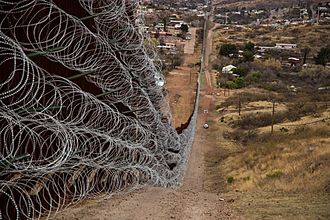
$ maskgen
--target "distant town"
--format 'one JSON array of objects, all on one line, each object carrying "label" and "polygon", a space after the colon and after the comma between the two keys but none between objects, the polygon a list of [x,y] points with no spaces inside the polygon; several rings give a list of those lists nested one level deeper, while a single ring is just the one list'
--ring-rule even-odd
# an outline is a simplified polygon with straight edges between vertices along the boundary
[{"label": "distant town", "polygon": [[[201,28],[206,11],[210,10],[203,0],[187,1],[145,0],[144,0],[143,5],[140,9],[144,12],[145,26],[141,28],[144,33],[149,35],[154,46],[156,46],[160,56],[159,61],[163,63],[163,74],[182,64],[182,56],[185,42],[191,40],[190,27]],[[289,27],[316,25],[325,26],[330,25],[330,2],[313,4],[302,1],[299,3],[293,4],[289,7],[275,8],[267,7],[263,8],[259,6],[256,8],[228,8],[224,7],[220,4],[213,4],[213,22],[223,25],[223,30],[231,30],[236,32],[240,29],[259,29],[263,28],[279,31]],[[290,67],[302,66],[307,67],[308,63],[312,58],[310,45],[299,45],[295,42],[286,40],[268,41],[266,40],[262,43],[253,43],[254,50],[252,55],[255,59],[259,59],[263,60],[272,56],[281,61],[282,65]],[[243,58],[243,49],[239,48],[226,55],[232,58]],[[197,29],[197,39],[201,33]],[[330,63],[325,63],[326,66],[330,67]],[[228,37],[233,39],[233,36]],[[316,51],[313,51],[315,56]],[[229,68],[227,66],[224,70]]]}]

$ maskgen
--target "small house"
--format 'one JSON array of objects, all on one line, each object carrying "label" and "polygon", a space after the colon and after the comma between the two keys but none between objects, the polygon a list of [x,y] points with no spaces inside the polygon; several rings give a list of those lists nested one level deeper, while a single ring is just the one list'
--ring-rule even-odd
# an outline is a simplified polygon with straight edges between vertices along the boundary
[{"label": "small house", "polygon": [[289,57],[288,59],[288,63],[292,66],[296,66],[297,65],[300,63],[300,59],[293,57]]},{"label": "small house", "polygon": [[182,20],[170,20],[169,25],[170,26],[180,25],[181,27],[181,24],[186,23]]},{"label": "small house", "polygon": [[156,30],[163,30],[165,26],[164,23],[158,23],[155,27]]},{"label": "small house", "polygon": [[280,49],[293,49],[297,48],[297,44],[290,44],[276,43],[276,44],[275,48]]},{"label": "small house", "polygon": [[222,68],[222,73],[225,74],[233,74],[233,70],[237,68],[238,67],[236,67],[232,65],[229,65]]}]

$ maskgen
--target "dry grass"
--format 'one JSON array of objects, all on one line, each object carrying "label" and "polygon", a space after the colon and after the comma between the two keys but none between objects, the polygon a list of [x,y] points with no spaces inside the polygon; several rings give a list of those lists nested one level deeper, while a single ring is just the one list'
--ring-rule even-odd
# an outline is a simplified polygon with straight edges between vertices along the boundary
[{"label": "dry grass", "polygon": [[[322,189],[330,179],[330,168],[329,170],[330,160],[325,159],[330,157],[330,109],[318,106],[314,103],[303,102],[312,98],[304,93],[292,99],[288,99],[281,103],[276,104],[276,110],[274,118],[275,126],[273,135],[270,135],[270,131],[272,103],[268,101],[268,93],[262,90],[254,89],[252,93],[246,92],[239,92],[217,104],[218,112],[221,116],[218,121],[219,127],[227,141],[234,141],[239,144],[245,146],[243,151],[227,157],[219,168],[225,174],[223,178],[225,180],[229,176],[234,177],[235,181],[230,185],[230,189],[237,189],[245,191],[260,189],[267,190],[276,189],[286,191],[322,191]],[[239,117],[237,107],[238,97],[240,97],[242,104],[242,111]],[[214,161],[217,155],[212,154],[210,160]],[[280,97],[283,95],[274,93],[272,97]],[[295,115],[293,123],[288,120]],[[236,129],[230,128],[230,125]]]},{"label": "dry grass", "polygon": [[[330,171],[328,168],[330,165],[330,138],[325,137],[330,135],[330,129],[326,127],[321,127],[317,129],[327,129],[326,132],[318,134],[316,131],[309,130],[298,135],[290,135],[280,136],[283,134],[276,134],[268,137],[266,141],[257,142],[248,144],[245,151],[239,154],[226,158],[223,162],[221,168],[228,176],[232,176],[237,180],[230,188],[242,191],[247,191],[259,189],[266,190],[278,190],[292,192],[297,192],[301,191],[308,192],[320,192],[324,191],[324,187],[330,182]],[[311,136],[305,132],[311,132]]]},{"label": "dry grass", "polygon": [[[249,219],[329,219],[330,195],[330,124],[329,120],[330,109],[324,109],[316,115],[308,115],[294,122],[285,121],[276,125],[274,130],[274,134],[270,136],[270,126],[262,127],[255,130],[234,129],[228,125],[230,121],[239,120],[236,103],[239,91],[228,98],[218,97],[217,111],[213,112],[215,119],[211,123],[205,138],[213,141],[214,149],[204,156],[207,170],[207,175],[205,179],[205,187],[209,190],[221,193],[226,200],[233,201],[232,205],[244,216]],[[271,112],[271,104],[263,94],[264,90],[252,89],[250,93],[255,93],[255,96],[247,95],[242,113],[244,115],[259,112]],[[279,105],[282,111],[286,111],[297,100],[309,98],[305,93],[291,101],[287,100]],[[229,139],[224,137],[225,132],[233,134]],[[237,141],[232,140],[236,134]],[[240,94],[247,94],[246,91]]]},{"label": "dry grass", "polygon": [[[277,130],[271,137],[268,126],[268,131],[257,135],[254,141],[248,141],[245,147],[239,142],[234,142],[221,136],[224,131],[234,131],[224,123],[211,122],[206,139],[214,141],[214,149],[204,156],[207,168],[207,175],[205,179],[205,187],[209,190],[221,193],[226,201],[233,201],[232,205],[247,219],[329,219],[330,215],[329,209],[330,205],[330,123],[324,122],[303,126],[291,127],[288,132]],[[307,122],[305,118],[295,123]]]},{"label": "dry grass", "polygon": [[291,220],[300,220],[313,219],[326,220],[330,219],[329,204],[330,206],[330,198],[328,195],[307,193],[296,194],[279,192],[267,192],[262,192],[232,192],[224,195],[225,200],[234,201],[230,204],[247,219],[256,220],[268,220],[272,219]]},{"label": "dry grass", "polygon": [[[210,125],[210,132],[206,138],[212,139],[217,143],[219,147],[205,157],[209,172],[209,180],[208,184],[211,190],[217,189],[217,186],[226,185],[228,189],[244,191],[256,190],[260,189],[265,190],[299,191],[306,191],[310,192],[319,191],[323,191],[327,183],[330,182],[330,151],[330,127],[329,122],[322,122],[310,125],[291,127],[287,132],[278,130],[272,135],[269,134],[270,129],[266,132],[260,134],[252,140],[247,141],[244,147],[220,136],[226,131],[239,132],[230,128],[224,123],[218,124],[214,122]],[[234,178],[233,183],[225,185],[229,176]],[[294,123],[307,123],[304,117],[302,120]],[[286,123],[286,127],[291,124]]]},{"label": "dry grass", "polygon": [[[221,6],[221,8],[232,9],[234,10],[238,8],[246,8],[250,9],[261,8],[276,8],[291,7],[294,3],[296,4],[300,2],[297,0],[289,0],[291,1],[285,0],[270,1],[268,0],[239,0],[241,1],[233,0],[214,0],[214,4]],[[322,3],[322,0],[312,0],[312,2],[316,3],[321,1]]]},{"label": "dry grass", "polygon": [[222,28],[217,29],[214,35],[214,42],[215,47],[219,47],[222,44],[227,43],[240,44],[242,45],[249,41],[253,42],[258,45],[275,45],[275,43],[296,43],[298,46],[298,48],[302,48],[309,47],[312,49],[310,55],[314,55],[321,47],[325,47],[330,42],[330,38],[329,33],[330,25],[324,25],[320,26],[316,25],[299,25],[295,26],[290,26],[283,29],[275,29],[271,27],[263,27],[263,26],[251,28],[249,27],[237,27],[231,26],[227,31]]},{"label": "dry grass", "polygon": [[[275,60],[268,60],[264,62],[256,61],[250,64],[249,69],[263,73],[272,73],[261,78],[257,88],[251,87],[232,92],[230,97],[217,97],[216,108],[214,113],[214,121],[211,123],[205,138],[212,141],[214,148],[204,156],[207,172],[205,180],[205,186],[208,190],[222,193],[226,200],[234,201],[232,205],[248,219],[330,219],[330,123],[329,94],[317,91],[317,86],[327,85],[328,73],[324,68],[320,70],[315,67],[304,70],[297,75],[285,74],[279,62]],[[268,44],[273,45],[278,42],[289,43],[297,43],[299,48],[296,53],[307,45],[313,49],[308,56],[313,56],[319,49],[330,42],[329,30],[330,26],[310,26],[300,25],[278,30],[268,27],[261,27],[254,29],[247,27],[231,27],[227,30],[220,28],[215,31],[213,52],[217,54],[218,47],[224,43],[243,44],[249,41],[262,45]],[[270,123],[262,124],[257,120],[264,120],[260,115],[270,116],[273,98],[276,102],[275,112],[284,116],[274,127],[274,134],[270,135]],[[280,82],[283,88],[269,92],[259,85],[274,81]],[[245,122],[256,124],[253,129],[240,126],[234,129],[230,124],[234,123],[246,117],[251,118]],[[238,115],[238,99],[242,102],[241,116]],[[289,90],[290,85],[295,85],[298,89],[297,93]],[[217,62],[221,64],[231,61],[221,57]]]}]

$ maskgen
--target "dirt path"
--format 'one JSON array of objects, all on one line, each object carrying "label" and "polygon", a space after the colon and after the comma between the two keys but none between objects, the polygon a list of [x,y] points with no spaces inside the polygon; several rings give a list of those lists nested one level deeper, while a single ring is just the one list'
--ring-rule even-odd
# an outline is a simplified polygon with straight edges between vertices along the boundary
[{"label": "dirt path", "polygon": [[94,202],[96,201],[86,202],[87,204],[76,207],[57,215],[55,219],[102,220],[109,219],[128,220],[132,220],[155,219],[153,220],[178,219],[182,220],[191,219],[201,220],[232,219],[240,219],[229,209],[227,201],[222,201],[221,195],[209,192],[205,189],[204,184],[205,168],[204,155],[209,151],[212,146],[209,141],[204,138],[202,125],[204,117],[202,112],[199,114],[197,132],[185,179],[182,187],[174,189],[166,188],[160,188],[150,187],[123,195],[118,195],[106,201]]},{"label": "dirt path", "polygon": [[196,39],[196,32],[197,28],[193,27],[189,29],[189,31],[191,34],[191,39],[186,41],[186,43],[184,49],[184,53],[187,54],[194,54],[195,45]]},{"label": "dirt path", "polygon": [[[183,124],[187,122],[193,110],[195,96],[196,84],[196,79],[197,69],[186,66],[182,66],[170,72],[170,74],[166,78],[166,82],[167,98],[170,104],[173,120],[173,124],[175,127],[179,127]],[[194,58],[193,56],[189,56],[184,60],[193,60]]]},{"label": "dirt path", "polygon": [[[209,104],[212,100],[212,96],[202,94],[199,111],[196,134],[184,181],[182,186],[174,189],[168,188],[163,188],[149,187],[126,194],[116,195],[109,200],[97,202],[93,201],[88,201],[83,204],[65,211],[57,215],[55,219],[103,220],[107,219],[124,220],[137,220],[152,219],[156,220],[175,219],[183,220],[192,219],[198,220],[237,219],[241,219],[229,208],[229,204],[221,198],[220,194],[209,192],[204,185],[206,177],[205,156],[212,149],[213,145],[212,140],[208,140],[203,125],[206,119],[203,111]],[[174,71],[167,80],[168,84],[173,87],[169,88],[170,94],[170,101],[173,102],[173,98],[176,94],[183,101],[179,103],[171,103],[172,107],[175,104],[174,116],[179,114],[182,120],[182,116],[185,112],[179,112],[180,108],[185,109],[188,117],[192,109],[194,94],[190,91],[193,91],[193,83],[187,84],[187,79],[190,79],[191,71],[186,69],[195,61],[191,59],[193,55],[187,55],[185,64],[180,68]],[[212,45],[208,45],[207,59],[211,51]],[[211,44],[212,34],[208,35],[208,43]],[[193,35],[195,40],[196,29]],[[179,122],[174,124],[181,124]]]},{"label": "dirt path", "polygon": [[210,62],[210,56],[212,52],[213,42],[213,32],[217,27],[218,29],[219,24],[216,24],[208,31],[207,36],[207,43],[205,47],[205,56],[204,54],[205,60],[205,75],[207,87],[207,94],[211,94],[213,89],[212,82],[212,77],[210,71],[209,60]]},{"label": "dirt path", "polygon": [[[130,193],[117,195],[105,201],[88,201],[74,208],[69,209],[57,215],[55,219],[94,220],[104,220],[108,219],[123,220],[145,220],[143,219],[158,220],[176,219],[183,220],[193,219],[197,220],[240,219],[229,207],[227,200],[223,201],[221,194],[214,193],[209,191],[206,186],[207,166],[206,168],[205,156],[211,152],[215,142],[206,135],[207,130],[203,129],[203,125],[206,119],[204,112],[204,106],[209,105],[212,100],[212,96],[208,95],[204,95],[206,91],[202,91],[198,117],[196,135],[184,180],[183,185],[177,188],[169,188],[147,187]],[[189,71],[184,71],[180,74],[174,74],[173,77],[182,77],[182,75],[189,74]],[[192,104],[188,102],[182,102],[186,107]],[[186,88],[182,88],[180,92],[185,92]],[[186,93],[179,93],[183,96]],[[183,100],[188,97],[182,97]]]}]

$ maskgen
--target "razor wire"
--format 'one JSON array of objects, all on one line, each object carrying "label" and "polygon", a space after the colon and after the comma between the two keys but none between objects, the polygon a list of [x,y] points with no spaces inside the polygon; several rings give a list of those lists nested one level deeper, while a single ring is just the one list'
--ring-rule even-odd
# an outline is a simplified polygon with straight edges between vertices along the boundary
[{"label": "razor wire", "polygon": [[[54,0],[28,0],[18,1],[0,0],[0,181],[0,219],[38,219],[44,216],[51,217],[61,210],[78,203],[86,198],[105,198],[122,191],[132,190],[148,185],[171,187],[181,184],[194,135],[198,107],[199,83],[194,111],[187,129],[180,134],[172,127],[170,109],[165,97],[164,88],[158,84],[159,80],[164,80],[157,65],[151,61],[157,56],[154,51],[146,48],[144,43],[146,39],[138,29],[143,21],[142,15],[136,12],[139,7],[139,1],[119,0],[75,0],[88,13],[95,26],[94,31],[84,23],[84,19],[71,14]],[[34,56],[44,56],[48,61],[62,65],[68,73],[63,73],[56,69],[42,67],[42,60],[34,60]],[[94,94],[81,88],[72,78],[81,77],[100,91],[102,94]],[[79,75],[70,75],[71,70]]]}]

